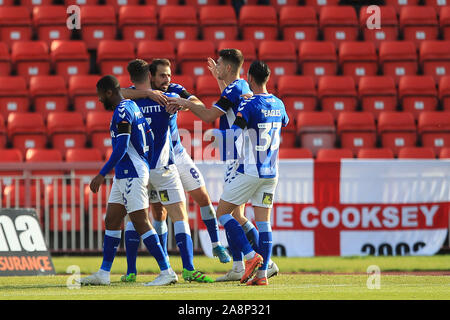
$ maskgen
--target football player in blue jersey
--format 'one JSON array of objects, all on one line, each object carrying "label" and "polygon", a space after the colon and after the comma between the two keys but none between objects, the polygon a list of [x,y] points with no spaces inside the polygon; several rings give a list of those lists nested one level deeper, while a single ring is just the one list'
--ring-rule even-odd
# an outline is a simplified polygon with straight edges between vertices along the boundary
[{"label": "football player in blue jersey", "polygon": [[124,99],[120,91],[119,81],[113,76],[108,75],[101,78],[97,84],[97,93],[100,101],[107,110],[114,110],[110,126],[113,150],[109,159],[100,171],[98,175],[94,177],[90,184],[90,188],[93,193],[97,193],[107,174],[114,168],[115,173],[106,211],[105,224],[105,232],[103,248],[103,261],[99,271],[89,276],[80,279],[80,284],[105,285],[110,285],[110,271],[121,237],[121,227],[124,217],[128,214],[136,230],[141,236],[145,245],[150,253],[157,261],[162,273],[153,281],[146,285],[166,285],[177,282],[177,276],[170,266],[168,258],[161,245],[159,239],[148,218],[148,194],[147,190],[149,179],[149,165],[148,158],[153,142],[148,125],[139,107],[132,100]]},{"label": "football player in blue jersey", "polygon": [[[212,122],[220,117],[219,130],[226,133],[231,133],[231,136],[223,135],[217,135],[216,139],[221,140],[220,146],[222,158],[226,163],[224,178],[226,184],[235,174],[238,164],[236,160],[237,156],[234,143],[234,133],[229,130],[233,124],[236,117],[236,113],[240,103],[245,97],[249,97],[252,93],[246,80],[240,79],[240,70],[244,61],[244,57],[239,49],[224,49],[219,52],[219,56],[217,63],[211,58],[208,59],[208,67],[218,83],[219,87],[222,92],[219,100],[214,104],[212,108],[206,108],[203,104],[193,103],[187,99],[179,98],[169,98],[169,109],[172,113],[180,108],[187,108],[205,122]],[[230,250],[233,258],[233,267],[227,274],[216,279],[216,281],[235,281],[240,280],[243,275],[245,267],[242,253],[237,248],[233,248],[232,243],[228,241]],[[244,228],[246,235],[256,251],[259,243],[259,235],[258,231],[252,223],[244,216],[245,203],[233,210],[233,216],[240,224]],[[276,275],[279,271],[278,267],[273,261],[269,261],[268,278]],[[226,233],[228,239],[229,235]]]},{"label": "football player in blue jersey", "polygon": [[[185,197],[182,180],[176,165],[174,147],[172,140],[171,124],[176,121],[176,114],[169,114],[163,105],[147,98],[135,99],[151,128],[154,136],[154,150],[150,164],[150,200],[152,204],[152,211],[167,213],[174,223],[175,238],[180,251],[183,264],[183,278],[188,281],[207,282],[212,282],[213,280],[199,271],[194,270],[193,259],[193,247],[185,201]],[[164,92],[168,96],[179,96],[175,92],[167,92],[170,79],[170,66],[167,60],[158,59],[153,62],[154,75],[150,77],[152,70],[145,61],[137,59],[130,62],[128,66],[130,77],[136,90],[149,90],[151,86]],[[136,263],[137,245],[139,241],[139,235],[132,229],[132,225],[128,224],[126,232],[127,255],[128,265],[127,275],[121,278],[127,282],[134,281],[136,273]],[[167,236],[167,227],[165,217],[157,216],[154,220],[162,241],[166,242]],[[213,217],[218,232],[217,220]],[[158,210],[163,204],[165,210]],[[198,181],[190,184],[198,185]]]},{"label": "football player in blue jersey", "polygon": [[[286,126],[289,120],[283,102],[273,95],[267,92],[266,85],[270,75],[270,69],[263,61],[254,61],[251,65],[248,72],[248,81],[253,93],[252,97],[243,101],[239,106],[231,130],[235,131],[239,165],[234,176],[226,182],[217,210],[217,214],[219,221],[228,232],[231,243],[243,252],[246,260],[245,265],[245,271],[240,281],[249,285],[268,285],[268,279],[267,269],[272,250],[272,231],[270,221],[271,209],[273,205],[274,194],[278,181],[278,154],[281,136],[281,128]],[[239,223],[231,214],[236,207],[241,205],[251,200],[255,215],[255,219],[259,232],[259,243],[258,250],[254,250],[246,237],[243,229]]]}]

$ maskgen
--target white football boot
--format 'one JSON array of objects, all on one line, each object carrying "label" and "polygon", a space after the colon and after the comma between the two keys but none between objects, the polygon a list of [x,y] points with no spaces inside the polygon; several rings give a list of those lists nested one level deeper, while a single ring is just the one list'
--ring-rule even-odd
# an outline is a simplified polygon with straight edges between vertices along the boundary
[{"label": "white football boot", "polygon": [[279,273],[279,269],[277,265],[272,261],[271,260],[268,266],[267,273],[267,278],[269,278],[275,276]]},{"label": "white football boot", "polygon": [[240,281],[243,276],[245,272],[245,270],[239,271],[237,271],[233,269],[229,270],[224,276],[218,277],[216,280],[216,282],[235,281]]},{"label": "white football boot", "polygon": [[144,286],[163,286],[167,285],[174,284],[177,282],[178,282],[178,278],[175,272],[173,272],[166,274],[168,273],[162,274],[164,273],[159,274],[157,278],[154,280],[150,282],[146,283],[144,283]]},{"label": "white football boot", "polygon": [[110,285],[110,273],[103,270],[100,270],[95,273],[89,276],[79,279],[79,283],[82,285]]}]

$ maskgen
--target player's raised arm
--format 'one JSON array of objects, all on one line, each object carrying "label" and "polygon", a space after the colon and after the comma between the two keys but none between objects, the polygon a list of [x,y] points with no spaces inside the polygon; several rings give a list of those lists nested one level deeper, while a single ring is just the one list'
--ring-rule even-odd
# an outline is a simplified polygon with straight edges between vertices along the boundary
[{"label": "player's raised arm", "polygon": [[194,113],[198,117],[205,122],[214,122],[218,118],[224,114],[220,109],[216,108],[208,108],[197,98],[186,99],[179,97],[181,98],[168,98],[168,106],[166,110],[169,112],[175,110],[188,109]]},{"label": "player's raised arm", "polygon": [[219,79],[217,67],[215,60],[210,57],[208,59],[208,69],[209,69],[211,73],[217,81],[220,91],[221,92],[225,89],[227,85],[225,81],[221,79]]}]

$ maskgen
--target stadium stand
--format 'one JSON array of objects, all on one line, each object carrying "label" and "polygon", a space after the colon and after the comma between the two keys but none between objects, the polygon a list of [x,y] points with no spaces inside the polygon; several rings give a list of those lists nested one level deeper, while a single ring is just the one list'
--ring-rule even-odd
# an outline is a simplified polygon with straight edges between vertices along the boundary
[{"label": "stadium stand", "polygon": [[90,5],[88,6],[81,6],[81,10],[80,14],[81,18],[81,36],[86,45],[89,50],[93,50],[97,48],[100,41],[105,40],[115,40],[117,32],[116,15],[114,7],[109,5]]},{"label": "stadium stand", "polygon": [[323,111],[327,111],[331,113],[336,120],[339,114],[344,111],[356,111],[358,103],[358,98],[353,77],[349,76],[323,76],[319,78],[318,87],[318,97]]},{"label": "stadium stand", "polygon": [[164,41],[165,40],[171,41],[176,46],[180,40],[197,40],[199,29],[196,9],[192,6],[184,6],[169,5],[160,7],[159,16],[159,26],[161,30]]},{"label": "stadium stand", "polygon": [[99,149],[104,157],[107,151],[111,146],[110,123],[112,112],[106,111],[91,111],[87,113],[86,122],[86,131],[88,139],[93,147]]},{"label": "stadium stand", "polygon": [[400,149],[398,156],[399,159],[435,159],[435,153],[431,147],[405,147]]},{"label": "stadium stand", "polygon": [[422,146],[427,147],[433,148],[435,153],[439,154],[441,148],[450,146],[450,112],[438,112],[440,111],[430,112],[425,111],[420,114],[417,127],[419,136]]},{"label": "stadium stand", "polygon": [[351,149],[355,157],[361,148],[375,148],[377,139],[375,121],[371,112],[341,112],[338,117],[337,124],[337,134],[340,140],[341,147]]},{"label": "stadium stand", "polygon": [[99,68],[100,74],[104,75],[111,74],[117,76],[127,74],[127,68],[128,62],[136,57],[133,42],[124,40],[103,40],[99,42],[97,50],[97,64]]},{"label": "stadium stand", "polygon": [[0,39],[11,48],[12,44],[17,41],[28,41],[32,39],[32,22],[29,10],[23,6],[2,6],[0,9]]},{"label": "stadium stand", "polygon": [[339,161],[342,159],[354,158],[352,150],[346,148],[334,149],[329,149],[323,148],[318,151],[316,159],[318,161]]},{"label": "stadium stand", "polygon": [[377,119],[380,113],[384,111],[395,111],[397,106],[397,92],[394,80],[388,76],[367,76],[359,78],[358,95],[362,111],[371,112],[375,117]]},{"label": "stadium stand", "polygon": [[336,131],[333,116],[328,112],[309,112],[306,111],[299,113],[296,119],[297,133],[298,139],[302,148],[306,148],[310,150],[315,157],[321,148],[334,148],[336,143]]},{"label": "stadium stand", "polygon": [[404,76],[399,80],[398,93],[399,102],[402,107],[403,111],[411,112],[414,116],[416,120],[423,111],[433,111],[437,110],[438,104],[438,97],[435,82],[432,76],[416,75],[409,76]]},{"label": "stadium stand", "polygon": [[188,75],[194,77],[210,74],[209,69],[208,71],[206,60],[207,62],[208,57],[215,57],[215,47],[213,41],[203,40],[183,40],[178,43],[177,52],[177,63],[180,70],[183,75]]},{"label": "stadium stand", "polygon": [[26,81],[24,77],[18,76],[0,76],[0,113],[6,120],[11,112],[25,112],[29,111],[30,103],[31,103],[28,90]]},{"label": "stadium stand", "polygon": [[310,6],[303,7],[301,6],[284,6],[280,8],[279,17],[279,28],[284,40],[292,42],[298,47],[299,44],[304,41],[315,41],[318,39],[319,29],[317,17],[314,7]]},{"label": "stadium stand", "polygon": [[379,6],[380,14],[382,18],[379,22],[380,24],[380,28],[368,28],[367,23],[376,23],[376,21],[371,21],[370,18],[373,13],[372,11],[368,11],[368,6],[364,6],[360,8],[359,16],[360,30],[365,41],[370,41],[374,44],[377,49],[379,49],[381,43],[385,41],[394,41],[398,39],[399,34],[397,13],[394,6]]},{"label": "stadium stand", "polygon": [[122,5],[119,10],[118,21],[118,28],[122,35],[123,40],[132,41],[135,47],[140,41],[148,39],[156,39],[158,34],[158,30],[156,10],[155,6]]},{"label": "stadium stand", "polygon": [[50,53],[52,68],[55,72],[57,74],[64,77],[66,83],[68,82],[70,77],[77,75],[88,75],[90,68],[89,54],[85,42],[76,40],[55,40],[51,42]]},{"label": "stadium stand", "polygon": [[439,154],[439,158],[442,159],[450,159],[450,147],[445,147],[443,148],[442,148]]},{"label": "stadium stand", "polygon": [[407,112],[384,111],[380,113],[378,120],[377,129],[382,148],[388,148],[392,150],[396,157],[401,147],[412,147],[416,145],[417,141],[417,133],[415,121],[413,115]]},{"label": "stadium stand", "polygon": [[449,101],[450,93],[450,76],[442,76],[439,82],[439,84],[438,93],[441,106],[445,111],[450,111],[450,99]]},{"label": "stadium stand", "polygon": [[283,148],[279,150],[279,158],[282,159],[310,159],[314,158],[312,153],[309,149],[305,148]]},{"label": "stadium stand", "polygon": [[67,15],[66,8],[62,6],[56,5],[42,5],[33,7],[32,15],[33,25],[38,38],[41,41],[45,41],[49,47],[52,41],[57,40],[70,40],[72,32],[66,25]]},{"label": "stadium stand", "polygon": [[313,76],[317,84],[318,78],[322,76],[336,75],[338,67],[338,59],[336,53],[336,47],[333,42],[327,41],[305,41],[300,44],[299,50],[298,60],[302,75],[306,75]]},{"label": "stadium stand", "polygon": [[93,111],[100,111],[105,110],[103,106],[98,100],[96,89],[96,84],[101,77],[97,75],[78,75],[70,77],[68,91],[70,100],[74,110],[80,113],[85,120],[88,112]]},{"label": "stadium stand", "polygon": [[441,77],[449,74],[450,68],[450,41],[431,41],[423,41],[420,46],[419,59],[420,67],[424,75],[429,75],[433,77],[437,85]]},{"label": "stadium stand", "polygon": [[317,94],[313,77],[309,76],[289,75],[279,77],[278,84],[278,95],[285,105],[287,111],[296,119],[297,115],[305,111],[314,111],[317,106]]},{"label": "stadium stand", "polygon": [[364,76],[373,76],[377,74],[378,70],[378,57],[376,53],[376,49],[374,43],[369,41],[363,42],[346,41],[341,43],[339,47],[339,63],[342,70],[342,74],[345,75],[352,76],[357,84],[359,79]]},{"label": "stadium stand", "polygon": [[7,122],[7,129],[8,139],[11,143],[12,147],[19,149],[24,156],[28,148],[45,148],[47,143],[47,134],[43,116],[41,114],[33,112],[13,112],[8,115]]},{"label": "stadium stand", "polygon": [[28,82],[30,77],[40,75],[48,75],[50,72],[50,60],[49,49],[47,45],[44,41],[16,41],[12,46],[11,58],[15,71],[17,75],[25,77]]},{"label": "stadium stand", "polygon": [[241,8],[239,19],[239,25],[241,29],[242,39],[248,41],[253,42],[257,48],[259,43],[264,40],[276,40],[278,36],[278,24],[277,13],[274,7],[268,6],[246,5]]},{"label": "stadium stand", "polygon": [[11,72],[11,60],[8,47],[5,42],[0,42],[0,76],[8,76]]},{"label": "stadium stand", "polygon": [[258,54],[258,58],[264,61],[268,65],[271,70],[271,79],[273,82],[277,82],[280,76],[289,75],[295,75],[297,72],[297,56],[295,47],[293,42],[288,41],[266,40],[259,43]]},{"label": "stadium stand", "polygon": [[205,5],[199,9],[199,21],[203,40],[212,41],[215,47],[219,46],[220,41],[227,40],[236,40],[238,36],[238,21],[234,10],[231,6]]},{"label": "stadium stand", "polygon": [[333,41],[337,48],[342,41],[357,41],[359,30],[359,25],[355,9],[351,6],[335,6],[327,5],[322,8],[320,12],[319,23],[320,29],[323,34],[323,39],[326,41]]},{"label": "stadium stand", "polygon": [[[64,157],[65,161],[69,163],[78,162],[103,162],[103,157],[99,149],[95,148],[71,148],[66,150]],[[74,170],[75,175],[86,175],[95,176],[98,172],[98,170],[84,170],[80,169],[78,170]]]},{"label": "stadium stand", "polygon": [[426,6],[419,6],[409,5],[401,8],[399,18],[399,27],[405,41],[414,41],[416,48],[419,48],[422,41],[429,40],[436,40],[439,32],[439,26],[436,13],[434,8]]},{"label": "stadium stand", "polygon": [[138,43],[136,51],[136,56],[147,61],[151,61],[152,59],[157,58],[163,57],[169,60],[171,63],[172,72],[175,73],[177,65],[176,64],[176,60],[175,45],[171,41],[163,40],[143,40]]},{"label": "stadium stand", "polygon": [[64,78],[58,75],[45,75],[41,76],[34,76],[30,78],[29,89],[34,107],[34,111],[40,113],[45,119],[50,112],[59,111],[68,111],[69,100]]},{"label": "stadium stand", "polygon": [[85,147],[86,143],[86,130],[82,116],[80,113],[72,112],[58,112],[50,112],[47,117],[47,131],[48,137],[54,149],[58,149],[63,154],[65,154],[66,150],[72,148],[78,148]]},{"label": "stadium stand", "polygon": [[385,148],[362,148],[358,151],[357,158],[360,159],[393,159],[394,155],[391,149]]},{"label": "stadium stand", "polygon": [[439,14],[439,25],[442,36],[444,40],[450,40],[450,7],[448,6],[444,6],[440,9]]}]

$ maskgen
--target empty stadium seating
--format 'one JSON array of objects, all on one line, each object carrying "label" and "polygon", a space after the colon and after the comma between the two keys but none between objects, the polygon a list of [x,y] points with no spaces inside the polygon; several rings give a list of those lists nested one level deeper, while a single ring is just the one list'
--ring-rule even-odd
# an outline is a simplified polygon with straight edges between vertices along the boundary
[{"label": "empty stadium seating", "polygon": [[[377,21],[374,16],[375,12],[371,10],[368,10],[368,6],[362,6],[360,10],[359,19],[360,27],[364,40],[373,42],[377,49],[378,49],[382,41],[396,41],[399,35],[397,14],[394,6],[379,6],[380,19]],[[375,23],[380,23],[380,25],[375,27]]]},{"label": "empty stadium seating", "polygon": [[91,111],[100,111],[105,110],[103,106],[99,101],[97,95],[96,88],[96,84],[100,78],[99,76],[95,75],[78,75],[76,76],[72,76],[69,81],[69,95],[70,99],[75,111],[80,112],[85,119],[87,114],[87,113]]},{"label": "empty stadium seating", "polygon": [[319,31],[318,21],[314,7],[310,6],[302,7],[304,6],[284,6],[280,9],[279,18],[279,27],[284,40],[292,42],[298,46],[303,41],[313,41],[317,40]]},{"label": "empty stadium seating", "polygon": [[111,74],[117,76],[127,74],[127,66],[129,61],[135,59],[135,55],[134,46],[131,41],[121,40],[103,40],[99,42],[97,53],[97,63],[100,70],[100,74],[104,75]]},{"label": "empty stadium seating", "polygon": [[435,153],[432,147],[405,147],[400,149],[398,156],[399,159],[435,159]]},{"label": "empty stadium seating", "polygon": [[278,154],[280,159],[308,159],[313,158],[313,154],[312,153],[309,149],[303,148],[280,148]]},{"label": "empty stadium seating", "polygon": [[212,106],[219,98],[221,93],[216,80],[212,75],[204,75],[202,76],[198,76],[196,80],[196,95],[204,104],[208,108],[212,107]]},{"label": "empty stadium seating", "polygon": [[0,8],[0,37],[1,41],[6,43],[10,48],[14,42],[19,41],[27,41],[31,40],[32,36],[32,23],[29,11],[26,7],[18,6],[5,6]]},{"label": "empty stadium seating", "polygon": [[295,47],[293,43],[289,41],[280,41],[272,40],[274,41],[267,40],[265,41],[261,41],[259,45],[258,52],[259,59],[263,61],[268,65],[271,70],[271,79],[277,83],[278,77],[286,75],[295,75],[297,72],[297,56]]},{"label": "empty stadium seating", "polygon": [[298,60],[301,71],[303,75],[313,76],[317,84],[317,82],[319,77],[329,75],[336,75],[338,67],[338,59],[336,55],[336,48],[333,42],[327,41],[305,41],[300,44]]},{"label": "empty stadium seating", "polygon": [[406,6],[414,6],[418,5],[420,0],[385,0],[385,3],[386,5],[394,7],[397,13],[400,13],[401,9]]},{"label": "empty stadium seating", "polygon": [[152,40],[157,38],[158,29],[156,11],[155,6],[124,5],[120,7],[118,18],[118,27],[122,34],[123,40],[132,41],[136,45],[142,40],[146,39],[148,40]]},{"label": "empty stadium seating", "polygon": [[331,113],[336,120],[339,114],[344,111],[355,111],[358,103],[357,93],[353,77],[349,76],[323,76],[319,79],[318,86],[318,97],[323,111],[327,111]]},{"label": "empty stadium seating", "polygon": [[[315,157],[320,149],[327,148],[334,148],[336,141],[336,131],[333,116],[328,112],[309,112],[305,111],[298,114],[296,121],[297,123],[297,133],[300,144],[301,147],[309,149]],[[289,120],[293,122],[293,119]]]},{"label": "empty stadium seating", "polygon": [[419,136],[422,146],[427,147],[433,148],[435,153],[439,154],[441,148],[450,146],[450,112],[428,112],[424,111],[419,116],[418,123],[417,127]]},{"label": "empty stadium seating", "polygon": [[49,112],[60,111],[64,111],[68,110],[69,101],[64,78],[58,75],[44,75],[42,76],[33,76],[30,80],[30,93],[34,107],[34,111],[39,112],[45,119]]},{"label": "empty stadium seating", "polygon": [[[16,162],[20,163],[24,161],[24,157],[22,153],[19,149],[1,149],[1,153],[0,162],[7,163],[12,162]],[[18,170],[16,171],[12,170],[2,171],[0,169],[0,177],[3,179],[2,184],[14,184],[15,180],[14,179],[8,180],[10,181],[6,180],[4,176],[20,176],[24,175],[22,170]]]},{"label": "empty stadium seating", "polygon": [[450,6],[444,6],[440,9],[439,14],[439,25],[442,35],[443,39],[448,40],[450,40]]},{"label": "empty stadium seating", "polygon": [[164,39],[172,42],[176,46],[180,40],[196,40],[199,32],[197,14],[195,7],[191,6],[182,6],[168,5],[166,6],[162,6],[159,13],[159,25]]},{"label": "empty stadium seating", "polygon": [[76,75],[86,75],[89,73],[90,65],[88,50],[84,41],[70,40],[55,40],[51,42],[50,53],[52,67],[55,71],[55,73],[65,78],[66,82],[68,82],[69,78]]},{"label": "empty stadium seating", "polygon": [[15,70],[18,75],[25,77],[28,81],[30,77],[40,75],[46,75],[50,73],[50,60],[49,49],[46,43],[42,41],[16,41],[12,46],[11,59],[14,65]]},{"label": "empty stadium seating", "polygon": [[8,76],[11,72],[11,60],[9,52],[9,49],[6,43],[2,42],[0,42],[0,76]]},{"label": "empty stadium seating", "polygon": [[45,41],[49,47],[52,41],[57,40],[68,40],[71,38],[72,30],[69,29],[66,24],[67,16],[66,8],[62,6],[52,5],[43,5],[39,6],[35,6],[33,9],[33,22],[39,41]]},{"label": "empty stadium seating", "polygon": [[450,95],[450,76],[442,76],[439,82],[439,89],[438,93],[440,102],[442,107],[445,111],[450,111],[450,99],[449,101]]},{"label": "empty stadium seating", "polygon": [[18,76],[0,76],[0,113],[6,120],[10,112],[25,112],[29,111],[30,101],[29,92],[27,88],[27,84],[24,77]]},{"label": "empty stadium seating", "polygon": [[287,75],[289,76],[281,76],[278,81],[278,96],[283,102],[287,111],[288,111],[296,118],[298,114],[304,111],[314,111],[317,106],[317,94],[313,77],[309,76]]},{"label": "empty stadium seating", "polygon": [[[50,162],[63,163],[62,153],[57,149],[35,148],[31,148],[26,151],[25,157],[25,162],[34,163],[45,163]],[[48,184],[53,181],[52,176],[60,177],[64,174],[64,170],[50,169],[45,169],[41,167],[41,168],[31,171],[31,174],[37,176],[42,176],[42,184]],[[61,180],[58,181],[60,184]]]},{"label": "empty stadium seating", "polygon": [[376,146],[376,138],[377,140],[375,121],[371,112],[340,112],[337,123],[337,133],[340,139],[341,147],[351,149],[355,157],[361,148],[372,148]]},{"label": "empty stadium seating", "polygon": [[112,116],[112,112],[106,111],[92,111],[88,113],[86,119],[86,132],[91,143],[92,147],[99,149],[104,157],[107,151],[111,146],[110,121]]},{"label": "empty stadium seating", "polygon": [[[66,162],[103,162],[103,157],[99,149],[95,148],[71,148],[66,150],[64,158]],[[87,170],[77,169],[73,171],[77,175],[86,175],[95,176],[98,172],[98,170]]]},{"label": "empty stadium seating", "polygon": [[378,58],[375,46],[372,42],[359,42],[347,41],[341,43],[339,47],[339,62],[342,70],[342,74],[345,75],[352,76],[357,84],[359,79],[364,76],[373,76],[377,74],[378,68]]},{"label": "empty stadium seating", "polygon": [[399,102],[403,110],[412,113],[417,120],[419,114],[425,111],[433,111],[437,109],[438,101],[437,90],[435,86],[435,82],[432,76],[413,75],[411,76],[404,76],[399,80],[398,94]]},{"label": "empty stadium seating", "polygon": [[423,41],[420,46],[419,59],[420,64],[423,74],[432,76],[435,80],[437,84],[442,76],[450,75],[450,41],[431,41]]},{"label": "empty stadium seating", "polygon": [[199,12],[199,21],[203,38],[203,40],[212,41],[216,47],[219,45],[220,41],[227,40],[236,40],[238,36],[238,23],[235,11],[232,6],[223,6],[209,5],[207,6],[202,6]]},{"label": "empty stadium seating", "polygon": [[358,94],[362,110],[365,111],[370,112],[377,118],[381,111],[395,111],[397,106],[397,92],[394,80],[388,76],[369,76],[367,77],[361,77],[359,81],[358,90]]},{"label": "empty stadium seating", "polygon": [[342,159],[350,159],[354,158],[352,150],[347,148],[333,149],[329,149],[323,148],[318,151],[316,159],[318,161],[339,161]]},{"label": "empty stadium seating", "polygon": [[325,41],[332,41],[338,47],[341,42],[346,41],[356,41],[358,36],[359,26],[355,9],[351,6],[325,6],[320,10],[319,24]]},{"label": "empty stadium seating", "polygon": [[387,148],[362,148],[358,151],[357,158],[360,159],[393,159],[394,155],[391,149]]},{"label": "empty stadium seating", "polygon": [[137,47],[137,51],[136,55],[141,59],[148,61],[150,64],[152,59],[157,58],[161,58],[163,57],[169,60],[171,64],[172,73],[175,73],[176,69],[176,62],[175,45],[171,41],[163,40],[143,40],[138,43]]},{"label": "empty stadium seating", "polygon": [[385,41],[380,44],[379,53],[379,62],[383,75],[389,76],[393,77],[397,85],[401,76],[409,75],[413,75],[417,74],[418,68],[418,60],[414,43],[411,41]]},{"label": "empty stadium seating", "polygon": [[412,147],[416,145],[417,141],[417,136],[415,120],[411,113],[407,112],[384,111],[379,114],[377,127],[381,142],[382,147],[391,149],[396,157],[400,149],[404,147]]},{"label": "empty stadium seating", "polygon": [[188,40],[184,40],[179,42],[177,50],[177,62],[182,74],[187,75],[194,77],[210,74],[210,73],[207,67],[207,61],[208,57],[215,57],[215,47],[213,41]]},{"label": "empty stadium seating", "polygon": [[403,35],[403,39],[407,41],[413,41],[418,49],[421,42],[425,40],[436,40],[439,32],[439,26],[436,13],[434,8],[425,6],[416,6],[411,5],[400,8],[399,27]]},{"label": "empty stadium seating", "polygon": [[100,41],[105,40],[115,40],[117,31],[116,14],[114,7],[109,5],[87,5],[85,6],[81,6],[81,10],[80,15],[82,28],[80,30],[82,38],[89,50],[96,49]]},{"label": "empty stadium seating", "polygon": [[0,149],[2,149],[6,147],[7,139],[7,133],[4,116],[0,115]]},{"label": "empty stadium seating", "polygon": [[13,112],[8,115],[7,122],[7,128],[8,138],[14,148],[18,149],[25,155],[26,150],[30,148],[45,148],[47,141],[46,127],[45,126],[44,119],[41,114],[33,112]]},{"label": "empty stadium seating", "polygon": [[81,114],[76,112],[59,112],[55,111],[48,114],[47,121],[47,133],[53,148],[60,150],[62,154],[65,154],[66,150],[72,148],[81,148],[86,146],[86,130],[83,119]]},{"label": "empty stadium seating", "polygon": [[246,5],[241,8],[239,16],[239,25],[241,29],[242,39],[248,41],[253,42],[257,47],[262,40],[276,40],[278,35],[278,25],[277,14],[275,8],[268,6],[264,6]]},{"label": "empty stadium seating", "polygon": [[439,154],[439,158],[442,159],[450,159],[450,147],[445,147],[443,148],[442,148]]}]

